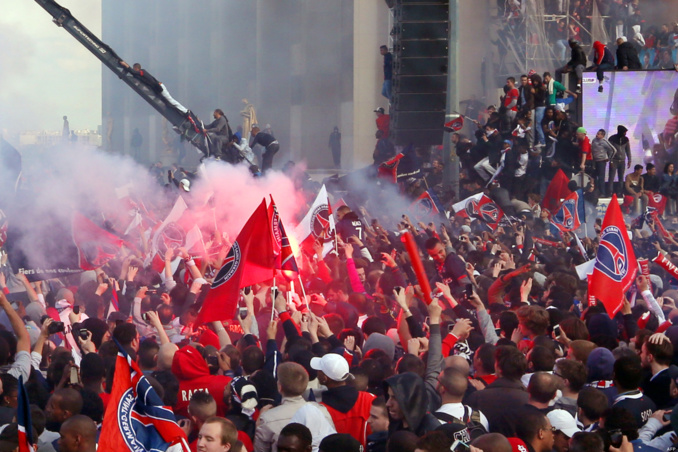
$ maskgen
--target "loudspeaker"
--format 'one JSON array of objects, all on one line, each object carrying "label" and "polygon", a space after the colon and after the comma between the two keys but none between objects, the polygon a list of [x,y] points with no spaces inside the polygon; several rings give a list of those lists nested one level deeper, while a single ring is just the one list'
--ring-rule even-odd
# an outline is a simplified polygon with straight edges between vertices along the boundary
[{"label": "loudspeaker", "polygon": [[392,31],[394,63],[393,72],[393,94],[390,111],[390,134],[395,144],[404,146],[411,143],[425,146],[442,144],[447,94],[449,18],[449,0],[396,0],[393,12],[394,22]]}]

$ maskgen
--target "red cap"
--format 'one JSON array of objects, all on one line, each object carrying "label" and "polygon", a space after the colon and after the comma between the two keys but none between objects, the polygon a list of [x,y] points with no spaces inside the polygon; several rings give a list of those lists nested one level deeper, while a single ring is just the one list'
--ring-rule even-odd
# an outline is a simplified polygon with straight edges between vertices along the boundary
[{"label": "red cap", "polygon": [[512,447],[513,451],[514,452],[529,452],[529,451],[525,443],[521,439],[513,437],[509,438],[507,438]]}]

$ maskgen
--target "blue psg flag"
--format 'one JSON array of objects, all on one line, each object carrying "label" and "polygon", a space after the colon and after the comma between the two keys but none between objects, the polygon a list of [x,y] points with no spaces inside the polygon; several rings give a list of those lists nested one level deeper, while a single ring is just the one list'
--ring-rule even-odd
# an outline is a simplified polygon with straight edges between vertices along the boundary
[{"label": "blue psg flag", "polygon": [[551,225],[559,231],[566,232],[573,231],[579,228],[584,221],[585,223],[585,211],[584,206],[583,191],[580,189],[573,192],[564,199],[558,210],[553,216],[551,220]]},{"label": "blue psg flag", "polygon": [[589,279],[589,297],[593,296],[602,302],[611,318],[622,308],[625,293],[633,282],[638,270],[638,264],[635,255],[616,196],[614,195],[608,207],[603,221],[599,244],[593,273]]},{"label": "blue psg flag", "polygon": [[100,436],[98,452],[160,452],[164,451],[177,452],[190,452],[185,433],[177,423],[173,411],[168,407],[163,406],[162,401],[136,364],[117,344],[120,349],[116,359],[115,371],[110,400],[105,413]]},{"label": "blue psg flag", "polygon": [[19,443],[19,452],[34,452],[34,445],[37,441],[37,438],[33,438],[33,431],[30,410],[30,405],[28,395],[24,385],[23,376],[19,376],[17,416]]}]

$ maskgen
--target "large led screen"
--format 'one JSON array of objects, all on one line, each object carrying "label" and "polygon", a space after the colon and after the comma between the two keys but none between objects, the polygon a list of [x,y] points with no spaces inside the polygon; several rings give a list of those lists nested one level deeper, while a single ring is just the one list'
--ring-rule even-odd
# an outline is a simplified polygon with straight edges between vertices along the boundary
[{"label": "large led screen", "polygon": [[606,129],[608,137],[615,134],[618,125],[624,125],[628,130],[627,135],[630,141],[632,157],[631,172],[634,164],[656,163],[660,172],[665,161],[678,162],[678,144],[675,135],[678,122],[678,71],[619,71],[605,73],[604,88],[602,93],[598,92],[598,82],[594,73],[585,73],[583,80],[583,104],[582,121],[591,140],[599,129]]}]

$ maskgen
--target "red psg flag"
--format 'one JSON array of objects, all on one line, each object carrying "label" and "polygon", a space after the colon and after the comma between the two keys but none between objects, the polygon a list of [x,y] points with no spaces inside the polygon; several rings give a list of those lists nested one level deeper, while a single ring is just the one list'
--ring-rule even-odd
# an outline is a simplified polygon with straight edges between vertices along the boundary
[{"label": "red psg flag", "polygon": [[268,208],[269,220],[271,227],[272,240],[273,250],[276,256],[275,261],[275,270],[284,277],[291,281],[297,278],[299,272],[292,248],[276,206],[271,195],[271,203]]},{"label": "red psg flag", "polygon": [[561,199],[567,198],[572,192],[568,189],[569,180],[563,171],[560,168],[550,183],[545,193],[542,203],[542,208],[549,210],[553,214],[555,214],[561,205]]},{"label": "red psg flag", "polygon": [[621,308],[623,304],[624,295],[634,280],[638,270],[638,264],[625,225],[622,213],[615,194],[609,205],[604,219],[593,273],[590,279],[590,294],[603,303],[610,317],[614,317]]},{"label": "red psg flag", "polygon": [[265,199],[251,216],[239,234],[232,246],[214,280],[196,320],[196,324],[200,324],[213,321],[233,319],[241,289],[248,286],[272,279],[274,266],[276,258],[273,248],[271,229]]},{"label": "red psg flag", "polygon": [[449,133],[453,132],[457,132],[461,130],[462,129],[464,124],[464,120],[462,116],[458,116],[458,117],[452,120],[445,123],[444,126],[444,130]]},{"label": "red psg flag", "polygon": [[104,265],[118,253],[124,242],[123,240],[96,225],[96,224],[86,217],[78,212],[75,212],[72,220],[72,238],[78,252],[79,267],[84,270],[93,270]]}]

